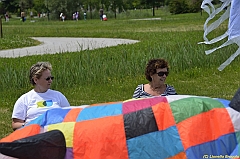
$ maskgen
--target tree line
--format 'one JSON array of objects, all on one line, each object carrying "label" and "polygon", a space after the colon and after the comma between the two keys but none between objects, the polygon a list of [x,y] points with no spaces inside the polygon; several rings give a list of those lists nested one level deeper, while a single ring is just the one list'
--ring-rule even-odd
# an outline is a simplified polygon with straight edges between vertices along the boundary
[{"label": "tree line", "polygon": [[[73,13],[77,11],[87,11],[91,13],[90,16],[95,16],[100,8],[104,9],[105,13],[110,11],[115,14],[115,18],[118,13],[124,12],[128,10],[135,9],[140,9],[153,8],[153,16],[155,16],[154,10],[164,6],[169,6],[169,11],[173,14],[178,14],[185,13],[198,12],[202,9],[200,7],[203,0],[80,0],[23,0],[0,0],[0,8],[1,14],[8,12],[20,15],[21,12],[28,12],[32,11],[36,15],[40,13],[50,13],[53,17],[57,18],[60,13],[62,12],[69,16]],[[212,2],[215,4],[219,3],[219,0],[213,0]]]}]

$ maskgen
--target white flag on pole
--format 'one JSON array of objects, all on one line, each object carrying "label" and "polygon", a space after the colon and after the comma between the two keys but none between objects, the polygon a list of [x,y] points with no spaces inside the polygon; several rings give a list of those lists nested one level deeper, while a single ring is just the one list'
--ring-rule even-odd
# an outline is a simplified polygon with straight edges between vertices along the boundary
[{"label": "white flag on pole", "polygon": [[[215,9],[213,3],[212,5],[212,0],[204,0],[202,3],[201,8],[209,14],[209,16],[206,21],[204,25],[204,32],[203,39],[206,41],[198,43],[201,44],[201,43],[208,44],[212,44],[217,42],[227,37],[228,37],[228,39],[225,43],[220,46],[210,50],[205,51],[206,54],[210,54],[216,50],[232,44],[235,43],[239,46],[238,50],[233,54],[222,64],[220,66],[218,69],[221,71],[235,59],[240,53],[240,0],[221,0],[222,4],[219,8]],[[228,29],[224,34],[217,37],[209,41],[207,37],[207,35],[219,26],[223,21],[227,20],[228,18],[229,20]],[[212,24],[208,25],[209,21],[213,19],[216,15],[225,10],[225,11],[221,16],[221,17],[214,22]]]}]

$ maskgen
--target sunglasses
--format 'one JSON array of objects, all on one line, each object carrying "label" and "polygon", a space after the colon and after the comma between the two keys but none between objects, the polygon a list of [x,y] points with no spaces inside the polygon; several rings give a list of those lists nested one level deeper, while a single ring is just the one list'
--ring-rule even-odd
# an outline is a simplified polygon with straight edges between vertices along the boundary
[{"label": "sunglasses", "polygon": [[170,72],[158,72],[158,74],[157,72],[158,76],[164,76],[164,73],[167,77],[169,73]]},{"label": "sunglasses", "polygon": [[44,80],[49,81],[51,79],[52,80],[55,78],[52,76],[49,77],[48,77]]}]

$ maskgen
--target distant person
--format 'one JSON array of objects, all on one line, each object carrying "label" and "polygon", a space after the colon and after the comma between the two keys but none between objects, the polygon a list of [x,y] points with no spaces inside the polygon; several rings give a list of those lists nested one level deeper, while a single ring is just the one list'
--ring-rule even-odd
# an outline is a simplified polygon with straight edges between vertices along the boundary
[{"label": "distant person", "polygon": [[23,23],[26,19],[25,18],[25,12],[21,12],[21,17]]},{"label": "distant person", "polygon": [[51,63],[47,62],[37,62],[37,63],[31,66],[29,73],[29,78],[30,82],[33,86],[33,89],[26,93],[21,96],[16,102],[13,109],[12,118],[12,126],[13,130],[20,128],[31,121],[35,119],[39,116],[45,112],[50,109],[57,108],[66,107],[70,106],[70,105],[67,99],[61,92],[50,89],[52,83],[54,78],[51,73],[52,69]]},{"label": "distant person", "polygon": [[76,21],[76,13],[73,13],[72,17],[74,21],[75,19]]},{"label": "distant person", "polygon": [[100,19],[102,22],[103,18],[103,9],[100,9],[99,12]]},{"label": "distant person", "polygon": [[101,17],[103,17],[103,21],[107,21],[108,20],[106,15],[105,14]]},{"label": "distant person", "polygon": [[147,64],[145,71],[145,78],[150,82],[146,84],[142,84],[138,85],[134,92],[133,97],[134,98],[143,98],[157,96],[177,95],[176,91],[175,91],[174,87],[167,84],[165,84],[166,79],[169,74],[169,67],[168,62],[163,59],[159,58],[161,59],[151,59]]},{"label": "distant person", "polygon": [[76,11],[75,16],[75,20],[78,21],[79,17],[79,12]]},{"label": "distant person", "polygon": [[33,12],[31,10],[30,15],[31,21],[33,18]]},{"label": "distant person", "polygon": [[62,13],[60,13],[60,21],[63,21],[63,23],[65,19],[65,15]]},{"label": "distant person", "polygon": [[60,13],[60,17],[59,15],[60,19],[61,22],[62,20],[63,13]]},{"label": "distant person", "polygon": [[8,22],[9,22],[9,15],[7,11],[5,14],[5,21]]},{"label": "distant person", "polygon": [[86,11],[84,11],[83,16],[84,16],[84,20],[88,19],[87,18],[87,14]]},{"label": "distant person", "polygon": [[65,19],[65,15],[62,15],[62,20],[64,23]]}]

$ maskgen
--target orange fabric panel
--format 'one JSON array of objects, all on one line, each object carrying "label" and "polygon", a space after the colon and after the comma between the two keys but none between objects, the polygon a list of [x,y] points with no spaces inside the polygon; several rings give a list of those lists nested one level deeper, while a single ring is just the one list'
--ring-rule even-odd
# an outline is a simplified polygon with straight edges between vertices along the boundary
[{"label": "orange fabric panel", "polygon": [[218,138],[222,135],[223,135],[234,132],[234,128],[231,121],[230,117],[226,109],[224,108],[216,108],[206,112],[202,113],[194,116],[183,121],[177,124],[178,131],[184,147],[184,150],[188,149],[189,147],[197,145],[206,142],[212,141]]},{"label": "orange fabric panel", "polygon": [[63,121],[64,122],[76,122],[76,120],[79,114],[82,110],[84,108],[72,108],[66,115]]},{"label": "orange fabric panel", "polygon": [[175,121],[169,104],[167,103],[162,102],[157,104],[153,106],[152,107],[152,108],[155,118],[159,130],[164,130],[170,127],[171,126],[175,125]]},{"label": "orange fabric panel", "polygon": [[125,132],[123,119],[123,115],[119,115],[117,116],[113,116],[101,118],[94,120],[88,120],[75,123],[74,133],[73,150],[74,155],[74,159],[95,159],[99,158],[106,159],[114,159],[119,158],[124,159],[128,159],[128,152],[127,148]]},{"label": "orange fabric panel", "polygon": [[184,152],[180,152],[180,153],[172,157],[166,159],[187,159],[186,153]]},{"label": "orange fabric panel", "polygon": [[25,126],[24,129],[20,129],[16,130],[8,136],[0,140],[0,142],[11,142],[15,140],[21,139],[27,137],[35,135],[40,133],[40,129],[41,127],[37,124],[32,124],[34,125]]}]

